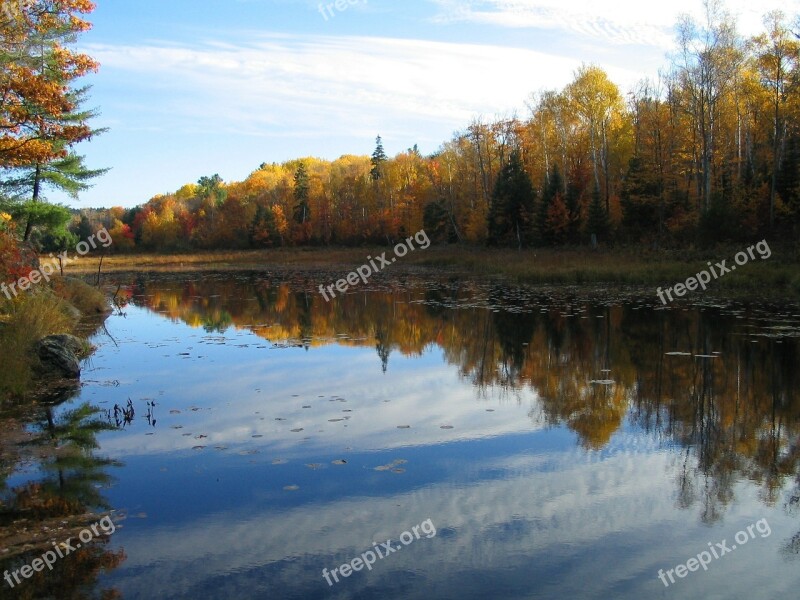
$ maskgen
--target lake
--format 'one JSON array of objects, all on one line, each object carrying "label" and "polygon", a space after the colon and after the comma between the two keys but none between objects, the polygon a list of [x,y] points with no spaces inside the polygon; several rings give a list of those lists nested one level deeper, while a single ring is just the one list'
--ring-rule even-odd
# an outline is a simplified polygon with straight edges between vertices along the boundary
[{"label": "lake", "polygon": [[[49,449],[3,449],[2,526],[22,517],[56,541],[67,540],[67,528],[53,533],[53,521],[92,510],[113,517],[117,526],[11,590],[4,581],[1,597],[97,597],[114,589],[124,598],[288,598],[709,599],[794,597],[798,590],[800,547],[800,306],[768,301],[719,301],[697,294],[694,302],[662,307],[653,293],[509,286],[500,282],[411,274],[379,278],[327,303],[316,288],[342,274],[280,271],[268,274],[113,275],[119,308],[90,338],[98,350],[84,365],[82,386],[24,418],[6,422],[4,435],[49,431]],[[34,544],[16,565],[43,554]]]}]

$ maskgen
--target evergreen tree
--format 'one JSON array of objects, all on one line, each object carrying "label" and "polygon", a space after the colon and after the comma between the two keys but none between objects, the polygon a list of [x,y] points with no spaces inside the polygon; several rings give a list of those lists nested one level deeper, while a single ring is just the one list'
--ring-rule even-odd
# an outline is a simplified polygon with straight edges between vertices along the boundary
[{"label": "evergreen tree", "polygon": [[622,217],[622,226],[625,234],[633,241],[638,241],[643,238],[651,238],[655,234],[660,235],[663,223],[662,187],[657,177],[647,167],[645,161],[638,157],[634,157],[629,162],[629,168],[621,193]]},{"label": "evergreen tree", "polygon": [[[91,187],[90,181],[108,172],[111,169],[88,169],[84,163],[84,157],[67,150],[66,140],[52,142],[52,147],[59,152],[56,156],[40,159],[8,170],[8,175],[0,184],[0,190],[8,200],[22,204],[14,212],[19,220],[25,223],[23,240],[28,241],[35,227],[45,227],[53,220],[49,217],[58,210],[36,206],[46,200],[43,189],[48,188],[66,193],[77,201],[80,192],[85,191]],[[58,121],[63,127],[78,127],[84,125],[91,119],[97,116],[97,110],[85,110],[80,108],[85,102],[89,88],[85,87],[69,92],[67,96],[73,109],[59,116]],[[107,129],[92,129],[89,135],[94,136],[104,133]],[[60,231],[44,231],[45,235],[60,235]],[[42,214],[49,215],[42,220]]]},{"label": "evergreen tree", "polygon": [[371,159],[372,168],[370,174],[373,180],[376,181],[383,176],[383,165],[388,159],[383,147],[381,135],[378,135],[376,139],[376,147]]},{"label": "evergreen tree", "polygon": [[544,245],[548,245],[553,243],[553,233],[548,225],[548,219],[553,201],[560,195],[563,188],[563,180],[557,165],[553,165],[548,179],[543,187],[541,198],[536,215],[536,230],[538,243]]},{"label": "evergreen tree", "polygon": [[440,201],[433,201],[425,205],[423,216],[423,226],[429,237],[434,243],[451,242],[458,241],[454,229],[451,216],[444,202]]},{"label": "evergreen tree", "polygon": [[279,235],[274,214],[272,210],[262,205],[258,205],[250,233],[250,240],[252,245],[256,247],[270,247],[279,244]]},{"label": "evergreen tree", "polygon": [[491,201],[488,219],[488,244],[493,245],[510,245],[522,248],[529,238],[535,193],[529,177],[524,169],[518,152],[514,151],[511,155],[509,162],[504,166],[499,175]]},{"label": "evergreen tree", "polygon": [[64,158],[54,160],[48,163],[40,162],[28,167],[17,169],[15,176],[2,182],[2,188],[10,197],[19,198],[26,192],[31,194],[28,200],[22,202],[17,212],[20,220],[26,222],[23,239],[28,242],[34,227],[47,225],[49,218],[42,219],[42,214],[48,214],[53,211],[36,205],[46,200],[42,194],[44,186],[69,194],[73,199],[77,199],[80,192],[90,188],[89,180],[105,174],[109,169],[88,169],[84,163],[84,157],[71,153]]},{"label": "evergreen tree", "polygon": [[580,240],[581,223],[582,219],[580,198],[581,194],[579,187],[572,181],[567,185],[566,200],[566,206],[568,214],[569,222],[567,233],[567,242],[571,244],[578,244]]},{"label": "evergreen tree", "polygon": [[0,167],[9,168],[45,163],[66,156],[65,149],[92,136],[93,131],[86,121],[93,113],[80,113],[78,109],[86,89],[74,88],[74,83],[81,77],[97,69],[98,64],[88,56],[72,50],[79,35],[91,27],[83,17],[94,9],[94,4],[81,0],[8,0],[4,0],[0,20]]},{"label": "evergreen tree", "polygon": [[609,241],[610,227],[610,221],[603,202],[602,203],[600,188],[595,184],[592,195],[592,200],[589,207],[586,229],[586,233],[590,235],[595,234],[598,241],[603,242]]},{"label": "evergreen tree", "polygon": [[82,214],[78,223],[73,229],[73,232],[77,237],[79,241],[87,241],[94,233],[94,227],[86,214]]},{"label": "evergreen tree", "polygon": [[296,223],[303,225],[310,220],[309,194],[310,184],[308,173],[304,162],[300,162],[294,177],[294,195],[295,203],[293,217]]}]

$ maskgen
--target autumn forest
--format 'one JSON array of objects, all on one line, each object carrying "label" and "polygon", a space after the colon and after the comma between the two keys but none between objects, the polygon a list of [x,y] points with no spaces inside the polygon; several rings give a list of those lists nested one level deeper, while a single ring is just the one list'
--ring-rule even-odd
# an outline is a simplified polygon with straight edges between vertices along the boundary
[{"label": "autumn forest", "polygon": [[[800,13],[749,6],[742,0],[688,0],[660,5],[609,0],[342,0],[318,6],[304,0],[193,1],[0,0],[0,597],[218,600],[227,598],[504,599],[796,598],[800,541]],[[738,544],[711,558],[716,539]]]},{"label": "autumn forest", "polygon": [[675,245],[747,240],[769,233],[778,236],[796,235],[800,222],[800,42],[788,15],[775,11],[764,16],[764,33],[749,40],[738,36],[734,19],[712,2],[705,23],[687,19],[677,22],[678,48],[658,78],[645,81],[629,92],[620,89],[599,66],[583,65],[564,89],[537,92],[528,99],[529,116],[475,119],[429,157],[415,147],[389,158],[379,136],[372,155],[347,155],[331,161],[308,157],[277,164],[263,164],[242,182],[224,182],[218,175],[206,176],[172,193],[156,196],[138,208],[83,211],[82,232],[104,225],[112,232],[116,251],[218,248],[230,249],[309,245],[386,244],[423,228],[437,241],[510,246],[553,246],[604,243]]}]

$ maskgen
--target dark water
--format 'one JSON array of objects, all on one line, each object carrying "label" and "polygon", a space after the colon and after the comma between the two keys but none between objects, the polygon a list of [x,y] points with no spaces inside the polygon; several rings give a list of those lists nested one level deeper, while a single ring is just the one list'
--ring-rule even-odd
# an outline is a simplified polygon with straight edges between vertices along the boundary
[{"label": "dark water", "polygon": [[[800,579],[800,374],[800,307],[745,302],[657,307],[653,299],[573,290],[544,291],[451,280],[387,280],[326,304],[313,289],[332,274],[290,276],[205,275],[123,279],[119,297],[128,302],[92,339],[99,349],[85,367],[83,389],[55,409],[40,408],[27,425],[30,431],[49,431],[54,445],[72,450],[69,460],[31,451],[3,454],[2,527],[21,517],[31,522],[93,509],[120,519],[114,535],[86,547],[11,591],[4,582],[0,597],[93,597],[114,589],[125,598],[373,598],[710,599],[795,597]],[[711,561],[664,585],[658,575],[705,552]],[[329,584],[322,575],[360,556],[376,563]],[[15,569],[42,553],[35,549],[0,564]],[[388,540],[398,549],[381,559],[365,554]]]}]

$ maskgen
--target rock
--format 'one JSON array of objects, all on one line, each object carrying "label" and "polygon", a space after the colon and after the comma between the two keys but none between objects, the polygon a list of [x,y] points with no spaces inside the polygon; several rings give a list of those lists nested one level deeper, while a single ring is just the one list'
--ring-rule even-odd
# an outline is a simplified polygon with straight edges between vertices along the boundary
[{"label": "rock", "polygon": [[71,379],[79,379],[81,371],[79,359],[86,355],[86,344],[77,337],[65,334],[63,335],[55,335],[44,338],[38,342],[35,349],[41,364],[41,376],[53,376]]}]

